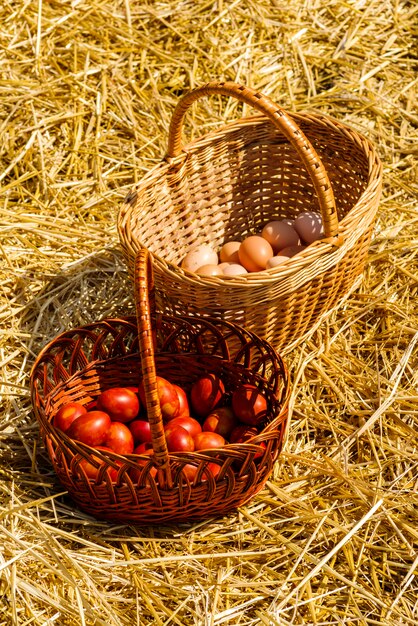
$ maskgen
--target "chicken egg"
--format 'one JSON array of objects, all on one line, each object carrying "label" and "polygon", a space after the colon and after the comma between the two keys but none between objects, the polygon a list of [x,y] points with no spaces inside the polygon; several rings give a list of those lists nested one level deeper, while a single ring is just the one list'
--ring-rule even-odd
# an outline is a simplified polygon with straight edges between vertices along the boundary
[{"label": "chicken egg", "polygon": [[265,270],[268,259],[273,256],[273,248],[267,240],[258,235],[251,235],[243,240],[239,248],[238,253],[240,264],[244,266],[249,272],[255,272]]},{"label": "chicken egg", "polygon": [[282,249],[289,246],[298,245],[300,242],[299,235],[293,226],[289,224],[287,220],[282,220],[278,221],[271,221],[266,224],[262,230],[261,234],[271,245],[275,254],[277,254]]},{"label": "chicken egg", "polygon": [[197,269],[205,265],[211,264],[216,265],[218,264],[218,258],[217,254],[212,247],[206,244],[202,244],[197,246],[193,248],[186,254],[181,263],[182,268],[195,273]]},{"label": "chicken egg", "polygon": [[323,225],[321,216],[320,214],[308,211],[298,215],[293,224],[294,228],[297,232],[303,241],[309,244],[324,237]]},{"label": "chicken egg", "polygon": [[267,261],[266,269],[268,269],[279,266],[280,265],[286,261],[291,257],[284,255],[283,256],[281,252],[280,254],[272,257]]},{"label": "chicken egg", "polygon": [[244,275],[248,273],[248,272],[242,265],[234,263],[229,263],[223,270],[223,275],[226,276],[235,276]]},{"label": "chicken egg", "polygon": [[290,246],[281,250],[279,254],[287,257],[290,258],[294,256],[306,248],[306,246],[302,245],[296,245],[294,246]]},{"label": "chicken egg", "polygon": [[213,264],[207,264],[198,268],[195,272],[197,274],[201,276],[217,276],[222,275],[223,272],[219,265]]},{"label": "chicken egg", "polygon": [[219,255],[221,262],[229,262],[238,263],[239,261],[238,252],[241,242],[237,241],[229,241],[224,244],[221,249]]}]

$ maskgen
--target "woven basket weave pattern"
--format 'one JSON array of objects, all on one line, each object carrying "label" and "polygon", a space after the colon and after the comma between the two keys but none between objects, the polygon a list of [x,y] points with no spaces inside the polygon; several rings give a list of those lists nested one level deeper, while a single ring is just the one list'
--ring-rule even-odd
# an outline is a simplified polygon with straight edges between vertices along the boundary
[{"label": "woven basket weave pattern", "polygon": [[[32,401],[46,448],[59,480],[80,508],[98,518],[137,524],[149,524],[198,519],[222,514],[248,501],[263,487],[281,450],[288,417],[289,381],[285,364],[269,344],[235,325],[217,320],[185,318],[152,315],[138,306],[138,318],[109,319],[65,332],[48,344],[39,354],[31,374]],[[255,384],[266,397],[269,409],[265,422],[251,441],[244,444],[230,444],[221,449],[189,453],[167,453],[164,437],[162,443],[153,438],[154,460],[136,455],[122,457],[110,452],[100,454],[106,460],[96,480],[88,479],[80,464],[83,459],[91,459],[91,448],[73,440],[53,427],[53,417],[62,405],[72,400],[88,405],[103,390],[114,386],[138,385],[148,370],[152,384],[152,368],[161,375],[189,390],[193,382],[204,372],[211,371],[221,376],[229,393],[242,383]],[[187,479],[183,467],[190,462],[198,467],[198,476],[193,483]],[[139,459],[147,461],[138,478],[132,479],[129,471],[136,467]],[[154,356],[151,340],[151,321],[157,332],[159,349]],[[221,470],[215,480],[207,469],[209,463],[217,463]],[[162,427],[161,413],[153,408],[149,418]],[[117,482],[111,481],[106,470],[111,466],[118,470]]]},{"label": "woven basket weave pattern", "polygon": [[118,226],[122,248],[132,275],[136,252],[143,247],[152,253],[159,308],[170,314],[206,314],[235,321],[271,342],[283,354],[303,338],[317,322],[332,310],[350,290],[363,270],[374,225],[381,189],[381,164],[370,142],[353,130],[324,116],[309,114],[288,114],[291,120],[309,140],[327,174],[335,200],[337,231],[325,241],[317,242],[279,268],[232,279],[199,277],[179,268],[181,260],[194,244],[209,243],[218,250],[228,240],[241,239],[250,234],[258,234],[267,222],[274,219],[294,218],[302,211],[310,210],[318,212],[323,210],[312,176],[301,161],[300,154],[266,116],[258,115],[233,122],[184,147],[182,151],[152,169],[128,196],[119,214]]}]

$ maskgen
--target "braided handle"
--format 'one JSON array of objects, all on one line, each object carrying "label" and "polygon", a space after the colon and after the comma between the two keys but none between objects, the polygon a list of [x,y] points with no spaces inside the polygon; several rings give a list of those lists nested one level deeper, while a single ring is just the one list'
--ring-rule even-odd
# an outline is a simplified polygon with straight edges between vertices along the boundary
[{"label": "braided handle", "polygon": [[150,426],[152,444],[157,465],[161,473],[161,477],[165,485],[170,489],[171,479],[168,451],[165,436],[162,416],[158,394],[154,350],[154,335],[153,331],[156,316],[155,307],[154,286],[152,266],[148,250],[141,248],[135,259],[135,269],[134,280],[136,311],[138,328],[138,337],[147,413]]},{"label": "braided handle", "polygon": [[324,166],[313,146],[291,117],[285,111],[266,96],[253,89],[231,82],[224,82],[212,81],[187,93],[179,102],[174,110],[169,129],[167,157],[172,158],[178,156],[183,149],[182,140],[182,131],[185,114],[193,102],[212,94],[219,94],[233,97],[252,106],[269,118],[275,127],[281,131],[298,153],[313,183],[319,203],[324,228],[325,238],[337,246],[342,245],[342,240],[338,233],[338,221],[333,190]]}]

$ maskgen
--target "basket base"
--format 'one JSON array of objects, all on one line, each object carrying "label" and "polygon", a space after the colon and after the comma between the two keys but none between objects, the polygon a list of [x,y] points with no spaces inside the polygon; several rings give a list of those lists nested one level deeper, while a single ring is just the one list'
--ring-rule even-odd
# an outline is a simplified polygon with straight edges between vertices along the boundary
[{"label": "basket base", "polygon": [[272,472],[272,468],[252,486],[250,476],[245,476],[232,482],[228,478],[207,486],[203,484],[185,487],[182,494],[159,490],[157,499],[150,487],[135,491],[135,502],[132,498],[132,492],[128,487],[124,489],[118,488],[118,501],[111,502],[109,498],[109,491],[107,486],[103,484],[103,499],[100,498],[100,486],[95,485],[94,497],[80,480],[79,484],[66,485],[69,495],[79,509],[98,520],[139,526],[196,522],[218,517],[230,513],[251,500],[263,489]]}]

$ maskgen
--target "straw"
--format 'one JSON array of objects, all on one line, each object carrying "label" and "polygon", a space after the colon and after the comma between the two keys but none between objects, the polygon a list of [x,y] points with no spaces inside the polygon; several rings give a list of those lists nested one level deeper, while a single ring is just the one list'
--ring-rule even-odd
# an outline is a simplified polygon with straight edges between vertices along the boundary
[{"label": "straw", "polygon": [[[90,0],[18,2],[7,0],[0,6],[0,138],[1,231],[0,386],[2,417],[0,423],[0,624],[37,626],[150,625],[352,625],[412,626],[418,622],[418,522],[417,235],[417,116],[416,37],[418,11],[416,3],[391,0],[310,2],[237,1],[140,3],[135,0]],[[103,523],[80,512],[59,485],[39,436],[27,393],[30,367],[42,346],[63,330],[104,317],[134,313],[133,291],[120,250],[115,224],[119,205],[131,187],[165,155],[169,120],[179,97],[188,89],[213,79],[233,80],[258,89],[289,110],[328,113],[373,140],[384,164],[384,191],[365,273],[357,289],[312,337],[286,357],[293,381],[292,416],[284,451],[266,487],[250,504],[222,518],[174,526],[138,527]],[[188,141],[252,111],[235,101],[216,97],[194,106],[184,129]]]}]

